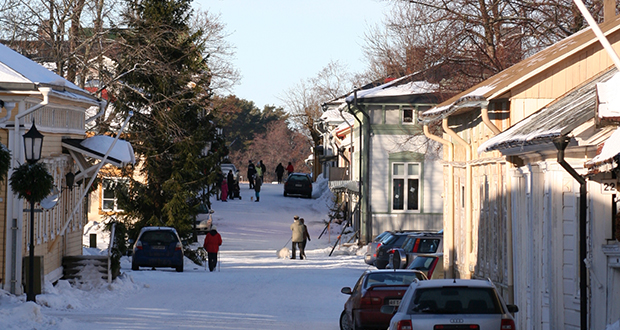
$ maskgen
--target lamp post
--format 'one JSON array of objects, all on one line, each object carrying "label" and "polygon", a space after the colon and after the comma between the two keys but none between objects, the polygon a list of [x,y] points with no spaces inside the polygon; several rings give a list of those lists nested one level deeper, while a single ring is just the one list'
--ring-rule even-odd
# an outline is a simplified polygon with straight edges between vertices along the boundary
[{"label": "lamp post", "polygon": [[[28,132],[23,135],[26,161],[30,164],[35,164],[40,160],[43,140],[43,135],[37,130],[33,119],[32,126]],[[30,225],[29,232],[30,230],[29,255],[29,273],[27,293],[27,301],[36,301],[36,297],[34,291],[34,206],[35,202],[32,198],[30,201]]]}]

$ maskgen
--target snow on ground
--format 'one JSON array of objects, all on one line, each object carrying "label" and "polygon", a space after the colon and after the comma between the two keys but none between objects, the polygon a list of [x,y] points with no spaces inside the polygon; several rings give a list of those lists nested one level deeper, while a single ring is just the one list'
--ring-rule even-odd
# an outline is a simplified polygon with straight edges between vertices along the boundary
[{"label": "snow on ground", "polygon": [[[366,247],[358,248],[353,245],[338,245],[332,256],[328,256],[342,227],[335,225],[319,241],[318,236],[324,228],[332,195],[327,188],[327,182],[321,180],[314,185],[313,199],[282,196],[282,185],[264,184],[259,203],[249,201],[254,192],[242,183],[242,200],[232,200],[228,202],[213,201],[214,214],[213,220],[225,241],[221,247],[219,271],[211,273],[187,259],[182,274],[167,268],[132,270],[130,257],[123,257],[121,274],[111,285],[99,279],[93,269],[85,268],[83,272],[87,281],[78,285],[62,280],[54,285],[46,283],[43,294],[37,296],[37,303],[27,302],[25,295],[14,296],[0,289],[0,329],[51,329],[55,330],[142,329],[316,329],[339,330],[338,319],[348,296],[339,293],[343,286],[352,286],[367,266],[362,259]],[[275,252],[284,246],[290,247],[290,225],[295,214],[305,218],[312,239],[307,246],[307,260],[278,259]],[[86,245],[90,232],[98,235],[97,249],[85,248],[83,254],[104,254],[110,237],[103,229],[104,224],[92,222],[85,227],[84,241]],[[620,330],[620,321],[608,326],[605,330]]]},{"label": "snow on ground", "polygon": [[[249,200],[255,193],[242,183],[242,200],[213,201],[213,221],[223,238],[219,269],[212,273],[187,259],[182,274],[166,268],[131,270],[131,259],[123,256],[121,274],[111,285],[98,279],[93,269],[84,268],[83,272],[88,281],[78,285],[62,280],[54,285],[46,283],[43,294],[37,296],[37,303],[26,302],[25,295],[15,296],[0,290],[0,322],[2,329],[146,329],[195,328],[208,329],[339,329],[338,320],[347,296],[340,293],[342,286],[352,286],[367,266],[362,259],[365,249],[352,245],[338,245],[332,256],[328,256],[341,230],[340,225],[334,225],[320,238],[333,196],[329,191],[325,180],[320,180],[314,186],[313,198],[283,197],[282,185],[264,184],[259,203]],[[304,218],[312,240],[307,244],[307,260],[277,259],[276,251],[285,246],[290,249],[290,227],[294,214]],[[87,245],[89,233],[98,233],[97,249],[85,248],[83,254],[104,254],[110,237],[103,229],[103,223],[92,222],[85,227],[84,241]],[[198,236],[201,243],[204,236]]]}]

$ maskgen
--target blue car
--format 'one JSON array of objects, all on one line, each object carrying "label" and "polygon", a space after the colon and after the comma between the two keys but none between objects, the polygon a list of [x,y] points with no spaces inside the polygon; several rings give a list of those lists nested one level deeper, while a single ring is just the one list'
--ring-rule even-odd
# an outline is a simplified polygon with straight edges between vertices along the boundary
[{"label": "blue car", "polygon": [[144,227],[140,232],[133,248],[132,266],[132,270],[139,270],[139,267],[170,267],[175,268],[177,272],[183,272],[183,261],[184,257],[182,244],[177,232],[174,228],[168,227]]}]

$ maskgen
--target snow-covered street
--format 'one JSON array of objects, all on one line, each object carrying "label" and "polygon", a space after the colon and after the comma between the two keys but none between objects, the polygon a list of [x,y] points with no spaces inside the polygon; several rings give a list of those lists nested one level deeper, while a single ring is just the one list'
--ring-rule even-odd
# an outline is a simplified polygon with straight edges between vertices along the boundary
[{"label": "snow-covered street", "polygon": [[[314,199],[283,197],[281,185],[267,184],[263,186],[259,203],[249,200],[255,193],[245,184],[241,184],[243,200],[213,201],[213,221],[223,238],[220,256],[221,263],[219,271],[210,272],[186,259],[184,272],[178,273],[171,268],[131,270],[130,259],[125,256],[122,261],[122,275],[110,286],[102,282],[86,283],[78,288],[62,281],[54,287],[46,284],[46,293],[37,296],[37,304],[25,302],[25,296],[15,297],[0,291],[0,323],[3,329],[146,329],[339,329],[338,319],[347,297],[339,292],[342,286],[354,286],[356,280],[367,267],[363,260],[363,249],[358,250],[356,246],[338,246],[332,256],[328,256],[340,231],[339,225],[333,228],[319,240],[318,236],[323,229],[331,196],[324,181],[314,185]],[[277,259],[276,251],[286,245],[291,235],[290,227],[294,214],[304,218],[312,240],[307,244],[307,260]],[[98,235],[100,248],[107,246],[107,240]],[[86,248],[86,253],[97,253]],[[86,228],[92,232],[97,228]]]}]

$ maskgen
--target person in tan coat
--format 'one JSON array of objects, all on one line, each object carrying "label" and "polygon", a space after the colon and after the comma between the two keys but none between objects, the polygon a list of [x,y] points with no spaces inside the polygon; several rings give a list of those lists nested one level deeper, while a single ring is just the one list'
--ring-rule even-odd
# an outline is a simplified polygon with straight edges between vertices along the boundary
[{"label": "person in tan coat", "polygon": [[291,259],[296,259],[296,248],[299,247],[300,253],[300,259],[304,259],[304,246],[303,248],[304,233],[303,226],[300,221],[299,216],[295,215],[293,225],[292,223],[290,227],[292,231],[292,254]]}]

